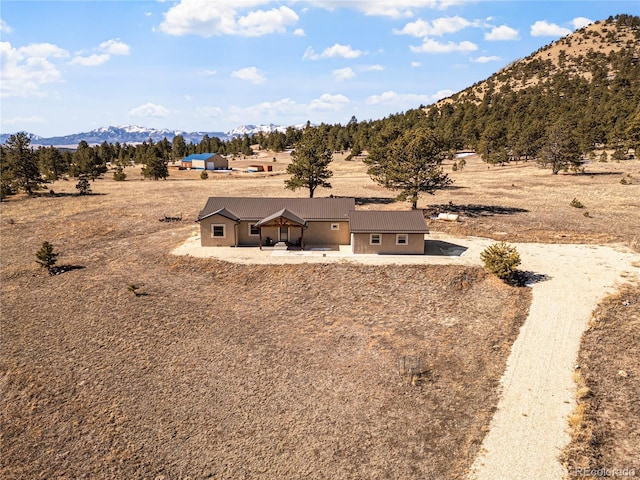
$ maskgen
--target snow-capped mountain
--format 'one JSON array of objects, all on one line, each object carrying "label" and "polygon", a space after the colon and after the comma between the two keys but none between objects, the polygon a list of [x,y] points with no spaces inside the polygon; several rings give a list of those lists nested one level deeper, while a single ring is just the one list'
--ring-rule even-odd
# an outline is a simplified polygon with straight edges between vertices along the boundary
[{"label": "snow-capped mountain", "polygon": [[[27,133],[31,140],[31,146],[43,145],[48,146],[75,146],[84,139],[89,145],[100,144],[105,141],[112,144],[118,143],[138,144],[151,139],[155,142],[161,141],[165,138],[171,142],[176,135],[182,135],[186,143],[199,143],[205,134],[211,138],[217,137],[224,142],[246,134],[251,136],[260,132],[269,133],[276,131],[284,132],[287,127],[270,124],[268,125],[243,125],[227,132],[187,132],[178,130],[160,129],[149,128],[133,125],[101,127],[90,131],[63,136],[44,138],[31,133]],[[11,134],[0,134],[0,142],[4,144]]]}]

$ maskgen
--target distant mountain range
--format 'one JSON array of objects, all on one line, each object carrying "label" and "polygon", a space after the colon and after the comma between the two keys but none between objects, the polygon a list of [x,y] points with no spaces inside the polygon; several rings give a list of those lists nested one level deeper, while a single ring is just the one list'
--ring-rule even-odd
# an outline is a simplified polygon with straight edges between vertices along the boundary
[{"label": "distant mountain range", "polygon": [[[86,132],[56,137],[42,137],[31,133],[27,133],[31,141],[31,146],[56,146],[75,147],[83,140],[91,145],[100,144],[105,141],[112,144],[117,143],[139,144],[150,139],[155,142],[162,141],[165,137],[171,142],[175,136],[182,135],[187,143],[191,142],[196,143],[200,142],[204,135],[211,137],[217,137],[224,142],[247,134],[251,136],[260,132],[269,133],[276,131],[284,132],[288,127],[270,124],[268,125],[244,125],[226,132],[188,132],[176,130],[145,128],[140,126],[115,126],[103,127]],[[0,134],[0,143],[5,143],[11,134]],[[302,128],[302,126],[295,126],[295,128]]]}]

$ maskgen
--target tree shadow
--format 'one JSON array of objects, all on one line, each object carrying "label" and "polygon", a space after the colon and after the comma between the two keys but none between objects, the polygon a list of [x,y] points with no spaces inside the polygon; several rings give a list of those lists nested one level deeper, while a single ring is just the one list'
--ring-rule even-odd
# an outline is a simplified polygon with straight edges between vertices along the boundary
[{"label": "tree shadow", "polygon": [[105,193],[97,193],[91,192],[82,194],[75,192],[55,192],[51,190],[45,193],[40,191],[33,196],[40,197],[51,197],[56,198],[69,197],[92,196],[97,196],[108,195]]},{"label": "tree shadow", "polygon": [[86,268],[85,266],[75,265],[58,265],[60,266],[55,266],[50,269],[49,271],[50,275],[59,275],[70,271],[82,269]]},{"label": "tree shadow", "polygon": [[575,175],[582,176],[602,176],[619,175],[623,174],[623,172],[607,171],[603,171],[605,172],[576,172]]},{"label": "tree shadow", "polygon": [[455,213],[469,217],[482,217],[498,215],[513,215],[519,213],[525,213],[529,210],[515,207],[508,207],[496,205],[484,205],[474,204],[458,205],[450,202],[447,204],[442,204],[430,205],[423,210],[430,215],[429,216],[441,213]]},{"label": "tree shadow", "polygon": [[507,283],[513,286],[523,287],[526,286],[533,286],[534,284],[550,280],[552,278],[546,274],[541,274],[529,271],[516,270],[510,278],[506,279],[506,283]]},{"label": "tree shadow", "polygon": [[395,198],[381,197],[356,197],[355,200],[356,205],[380,204],[391,204],[396,202]]}]

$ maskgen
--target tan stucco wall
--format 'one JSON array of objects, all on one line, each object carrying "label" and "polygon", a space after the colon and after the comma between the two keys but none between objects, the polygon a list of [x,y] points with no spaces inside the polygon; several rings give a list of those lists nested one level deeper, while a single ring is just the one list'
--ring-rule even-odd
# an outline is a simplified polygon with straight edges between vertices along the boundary
[{"label": "tan stucco wall", "polygon": [[[349,222],[309,222],[308,227],[304,233],[304,240],[306,245],[333,245],[337,244],[342,245],[349,245],[350,239]],[[338,230],[331,230],[331,224],[336,223],[340,226]]]},{"label": "tan stucco wall", "polygon": [[[235,246],[235,233],[234,229],[236,224],[234,221],[219,215],[215,215],[205,219],[200,222],[201,244],[203,246]],[[225,233],[225,238],[213,237],[212,228],[212,224],[223,224],[226,226]]]},{"label": "tan stucco wall", "polygon": [[396,234],[382,234],[382,243],[378,245],[370,245],[370,233],[357,233],[353,235],[353,252],[357,254],[424,254],[424,234],[408,234],[408,245],[396,245]]},{"label": "tan stucco wall", "polygon": [[242,221],[244,222],[240,222],[237,228],[238,238],[238,245],[243,246],[258,246],[260,237],[258,236],[249,236],[249,227],[250,223],[256,223],[254,222],[246,222]]}]

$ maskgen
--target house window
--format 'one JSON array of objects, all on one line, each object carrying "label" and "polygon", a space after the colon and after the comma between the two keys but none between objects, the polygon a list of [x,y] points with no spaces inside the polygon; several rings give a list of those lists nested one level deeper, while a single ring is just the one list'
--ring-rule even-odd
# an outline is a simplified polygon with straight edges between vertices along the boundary
[{"label": "house window", "polygon": [[396,245],[408,245],[408,235],[406,234],[397,234],[396,237]]},{"label": "house window", "polygon": [[381,234],[370,234],[370,245],[380,245],[382,239]]},{"label": "house window", "polygon": [[260,233],[260,229],[254,224],[249,224],[249,236],[258,236]]},{"label": "house window", "polygon": [[332,223],[331,226],[331,230],[334,231],[340,230],[339,229],[339,223]]},{"label": "house window", "polygon": [[226,236],[226,229],[224,224],[213,224],[212,227],[212,236],[216,238],[225,238]]}]

